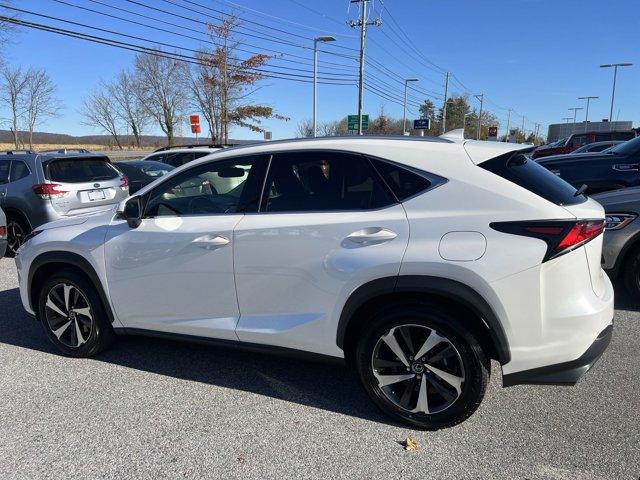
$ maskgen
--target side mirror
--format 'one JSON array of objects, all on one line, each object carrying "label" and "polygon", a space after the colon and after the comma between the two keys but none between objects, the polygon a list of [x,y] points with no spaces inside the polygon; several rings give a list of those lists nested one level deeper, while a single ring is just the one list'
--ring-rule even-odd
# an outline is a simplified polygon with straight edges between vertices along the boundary
[{"label": "side mirror", "polygon": [[140,197],[134,196],[127,200],[125,204],[123,209],[122,216],[127,222],[130,228],[135,228],[139,227],[142,221],[142,203]]}]

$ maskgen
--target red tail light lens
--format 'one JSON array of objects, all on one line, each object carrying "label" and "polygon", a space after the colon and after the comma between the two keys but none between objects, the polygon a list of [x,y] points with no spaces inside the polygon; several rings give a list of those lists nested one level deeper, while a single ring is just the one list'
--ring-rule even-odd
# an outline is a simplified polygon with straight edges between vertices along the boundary
[{"label": "red tail light lens", "polygon": [[543,262],[555,258],[571,251],[581,246],[600,235],[604,230],[604,220],[578,220],[576,221],[560,221],[504,222],[493,223],[489,225],[495,230],[511,234],[539,238],[547,243],[547,250]]},{"label": "red tail light lens", "polygon": [[557,245],[557,249],[561,251],[568,249],[572,249],[585,243],[602,233],[604,229],[604,221],[583,221],[577,223],[571,228]]},{"label": "red tail light lens", "polygon": [[61,185],[57,184],[50,184],[37,184],[32,187],[35,194],[39,196],[44,199],[58,198],[63,197],[68,194],[68,191],[60,190]]},{"label": "red tail light lens", "polygon": [[129,188],[129,181],[127,177],[125,176],[124,175],[121,179],[120,188],[123,190],[125,190]]},{"label": "red tail light lens", "polygon": [[6,226],[0,226],[0,236],[4,237],[4,235],[5,237],[7,232],[6,230]]}]

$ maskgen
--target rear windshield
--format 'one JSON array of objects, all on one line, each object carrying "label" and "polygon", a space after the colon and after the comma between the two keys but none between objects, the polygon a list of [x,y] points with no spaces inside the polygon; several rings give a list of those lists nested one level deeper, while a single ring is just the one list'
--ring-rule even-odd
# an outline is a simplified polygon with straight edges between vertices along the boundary
[{"label": "rear windshield", "polygon": [[84,159],[73,158],[75,159],[58,159],[50,161],[47,165],[45,170],[47,179],[54,182],[71,183],[79,183],[101,181],[115,179],[121,175],[107,160],[98,158]]},{"label": "rear windshield", "polygon": [[615,146],[607,151],[619,155],[633,155],[640,151],[640,137],[636,137],[635,139],[624,142]]},{"label": "rear windshield", "polygon": [[533,160],[528,158],[523,154],[510,152],[480,164],[481,167],[534,193],[557,205],[574,205],[586,201],[586,197],[582,195],[576,195],[577,190],[572,186]]}]

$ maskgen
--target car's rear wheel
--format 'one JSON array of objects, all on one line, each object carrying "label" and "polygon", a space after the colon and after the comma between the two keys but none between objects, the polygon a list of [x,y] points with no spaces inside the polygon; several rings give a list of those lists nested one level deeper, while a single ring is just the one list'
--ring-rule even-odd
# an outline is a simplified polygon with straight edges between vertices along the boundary
[{"label": "car's rear wheel", "polygon": [[640,247],[635,247],[625,259],[622,275],[626,287],[629,292],[636,301],[640,300]]},{"label": "car's rear wheel", "polygon": [[18,249],[24,242],[26,237],[30,232],[30,228],[20,219],[11,216],[7,218],[7,246],[5,255],[8,257],[14,257]]},{"label": "car's rear wheel", "polygon": [[368,324],[357,347],[356,360],[359,373],[365,389],[376,405],[393,418],[410,426],[425,429],[436,429],[452,426],[465,420],[477,409],[483,398],[489,378],[490,366],[477,340],[465,329],[458,313],[447,311],[436,305],[419,305],[391,309],[380,314]]},{"label": "car's rear wheel", "polygon": [[53,275],[45,281],[39,295],[39,316],[47,336],[58,349],[64,354],[75,357],[89,357],[106,348],[111,342],[114,336],[113,330],[99,296],[94,286],[82,276],[72,271],[63,271]]}]

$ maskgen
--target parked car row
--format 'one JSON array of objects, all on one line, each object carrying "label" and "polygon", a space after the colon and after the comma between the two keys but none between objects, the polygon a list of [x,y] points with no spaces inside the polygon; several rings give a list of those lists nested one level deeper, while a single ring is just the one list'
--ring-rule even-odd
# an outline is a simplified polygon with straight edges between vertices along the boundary
[{"label": "parked car row", "polygon": [[531,155],[533,159],[554,155],[568,154],[578,149],[594,143],[613,141],[626,141],[635,138],[636,134],[634,130],[628,131],[593,132],[575,133],[550,144],[538,147]]}]

